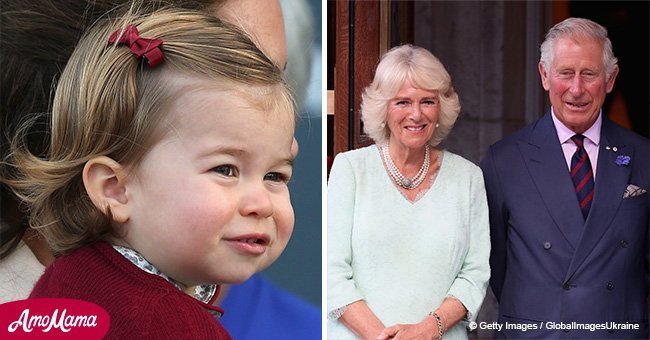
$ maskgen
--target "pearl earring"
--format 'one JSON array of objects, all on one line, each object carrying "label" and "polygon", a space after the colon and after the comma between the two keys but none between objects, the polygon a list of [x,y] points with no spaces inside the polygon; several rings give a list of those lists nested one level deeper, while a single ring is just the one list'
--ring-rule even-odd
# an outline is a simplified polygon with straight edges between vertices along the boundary
[{"label": "pearl earring", "polygon": [[380,126],[382,129],[385,128],[386,124],[385,123],[381,123]]},{"label": "pearl earring", "polygon": [[440,126],[439,123],[436,123],[435,127],[438,128]]}]

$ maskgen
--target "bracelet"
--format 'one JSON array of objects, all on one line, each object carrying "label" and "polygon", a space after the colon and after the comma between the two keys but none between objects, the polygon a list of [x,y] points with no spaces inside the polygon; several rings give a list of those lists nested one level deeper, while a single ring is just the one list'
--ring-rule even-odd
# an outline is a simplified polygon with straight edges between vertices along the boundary
[{"label": "bracelet", "polygon": [[442,340],[443,335],[444,331],[444,326],[439,315],[435,312],[431,312],[427,315],[432,316],[436,319],[436,320],[438,324],[438,335],[436,336],[436,340]]}]

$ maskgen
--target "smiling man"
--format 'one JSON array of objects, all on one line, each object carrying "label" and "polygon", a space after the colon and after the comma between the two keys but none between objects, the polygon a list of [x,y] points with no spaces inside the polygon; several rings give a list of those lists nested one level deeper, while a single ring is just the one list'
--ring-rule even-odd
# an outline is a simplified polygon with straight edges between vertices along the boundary
[{"label": "smiling man", "polygon": [[[513,326],[497,331],[497,338],[648,338],[648,230],[649,140],[616,125],[603,116],[602,107],[607,93],[611,92],[619,70],[606,29],[587,19],[569,18],[551,28],[542,44],[539,71],[543,87],[549,94],[551,108],[541,119],[490,147],[480,166],[484,173],[490,213],[491,237],[491,286],[499,302],[499,323]],[[523,330],[515,325],[533,323],[540,327]]]}]

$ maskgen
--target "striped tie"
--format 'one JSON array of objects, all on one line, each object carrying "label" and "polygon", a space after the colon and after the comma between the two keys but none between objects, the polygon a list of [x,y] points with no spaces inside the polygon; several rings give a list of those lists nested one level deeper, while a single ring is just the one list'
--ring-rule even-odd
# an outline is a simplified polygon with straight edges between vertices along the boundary
[{"label": "striped tie", "polygon": [[572,157],[571,162],[571,175],[575,188],[578,200],[584,219],[586,219],[589,212],[594,193],[594,183],[592,167],[587,153],[584,147],[584,143],[585,135],[577,134],[570,138],[577,145],[577,149]]}]

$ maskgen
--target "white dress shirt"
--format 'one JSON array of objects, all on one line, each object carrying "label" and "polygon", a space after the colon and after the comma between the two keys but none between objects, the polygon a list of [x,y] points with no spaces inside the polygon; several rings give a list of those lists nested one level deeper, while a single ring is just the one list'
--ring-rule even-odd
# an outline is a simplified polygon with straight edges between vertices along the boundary
[{"label": "white dress shirt", "polygon": [[[584,145],[590,160],[592,166],[594,181],[596,177],[597,166],[601,133],[602,119],[602,109],[597,119],[591,127],[581,134],[586,137],[584,140]],[[571,159],[576,151],[577,145],[570,139],[576,133],[564,125],[556,116],[551,106],[552,118],[564,155],[567,166],[570,172],[571,166]]]}]

